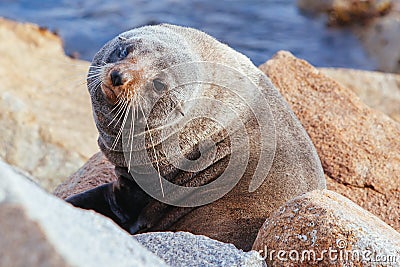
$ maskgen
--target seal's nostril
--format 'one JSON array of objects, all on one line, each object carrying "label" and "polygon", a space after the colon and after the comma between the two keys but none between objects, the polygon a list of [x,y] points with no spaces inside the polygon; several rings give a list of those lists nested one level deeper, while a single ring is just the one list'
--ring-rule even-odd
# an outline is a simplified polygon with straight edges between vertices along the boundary
[{"label": "seal's nostril", "polygon": [[113,86],[118,86],[123,85],[121,74],[119,72],[115,70],[113,70],[110,75],[111,77],[111,79]]}]

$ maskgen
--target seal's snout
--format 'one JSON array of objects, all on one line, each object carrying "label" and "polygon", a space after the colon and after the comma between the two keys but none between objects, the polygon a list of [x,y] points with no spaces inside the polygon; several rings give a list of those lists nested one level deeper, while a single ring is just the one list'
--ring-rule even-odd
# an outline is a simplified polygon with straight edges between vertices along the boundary
[{"label": "seal's snout", "polygon": [[110,75],[110,76],[112,83],[113,86],[118,86],[123,85],[122,77],[120,72],[116,70],[113,70]]},{"label": "seal's snout", "polygon": [[129,64],[118,64],[107,70],[101,85],[102,90],[108,101],[113,104],[117,103],[118,100],[122,98],[128,101],[145,82],[143,78],[143,71],[136,68],[132,68]]}]

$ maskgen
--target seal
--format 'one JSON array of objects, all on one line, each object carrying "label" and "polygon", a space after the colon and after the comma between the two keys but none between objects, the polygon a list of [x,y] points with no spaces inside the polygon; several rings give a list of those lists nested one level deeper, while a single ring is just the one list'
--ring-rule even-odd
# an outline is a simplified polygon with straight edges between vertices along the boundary
[{"label": "seal", "polygon": [[[190,28],[164,24],[138,28],[122,33],[104,45],[94,57],[87,77],[88,89],[91,97],[94,118],[99,134],[98,143],[101,150],[114,166],[119,180],[70,197],[66,201],[78,207],[94,210],[111,218],[123,228],[132,234],[150,231],[187,231],[234,244],[239,248],[250,250],[259,229],[270,214],[291,198],[312,190],[325,188],[326,184],[321,164],[313,144],[301,124],[270,80],[248,58],[203,32]],[[225,189],[224,182],[204,191],[194,199],[190,194],[183,197],[177,191],[163,190],[166,181],[184,187],[200,188],[214,184],[226,173],[230,182],[225,194],[214,201],[203,202],[218,189]],[[146,180],[149,185],[157,185],[158,193],[153,195],[146,186]],[[149,167],[157,173],[157,179],[144,175]],[[253,181],[256,175],[263,176],[261,180]],[[245,168],[238,168],[245,163]]]}]

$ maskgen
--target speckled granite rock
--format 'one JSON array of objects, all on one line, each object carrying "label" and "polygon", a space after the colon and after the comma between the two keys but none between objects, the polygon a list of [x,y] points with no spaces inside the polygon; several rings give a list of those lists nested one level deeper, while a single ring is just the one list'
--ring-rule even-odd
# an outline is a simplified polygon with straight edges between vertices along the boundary
[{"label": "speckled granite rock", "polygon": [[93,212],[77,209],[57,198],[46,193],[22,174],[3,162],[0,163],[0,266],[26,267],[47,266],[83,266],[87,267],[94,266],[129,266],[133,267],[146,266],[167,266],[164,262],[146,249],[110,220]]},{"label": "speckled granite rock", "polygon": [[334,68],[319,68],[322,72],[336,81],[345,87],[350,89],[357,94],[358,97],[371,108],[379,110],[398,122],[400,122],[400,75],[398,74],[387,73],[368,71],[350,69]]},{"label": "speckled granite rock", "polygon": [[96,141],[97,132],[92,119],[90,100],[86,87],[84,84],[89,62],[73,60],[65,56],[60,38],[49,32],[35,25],[12,22],[0,18],[0,77],[2,81],[0,88],[0,157],[10,164],[18,167],[34,176],[41,185],[49,191],[77,169],[93,154],[98,150]]},{"label": "speckled granite rock", "polygon": [[296,58],[288,52],[280,52],[260,67],[269,77],[287,101],[309,134],[317,150],[323,166],[327,180],[328,189],[334,190],[344,195],[383,220],[397,230],[400,230],[400,166],[400,124],[378,111],[372,109],[362,102],[351,90],[344,87],[304,61]]},{"label": "speckled granite rock", "polygon": [[[400,234],[378,218],[360,207],[348,199],[332,191],[326,190],[316,190],[292,199],[267,219],[260,231],[252,249],[259,251],[263,250],[262,254],[266,259],[268,265],[275,266],[396,266],[400,261]],[[279,257],[277,251],[282,250]]]},{"label": "speckled granite rock", "polygon": [[239,267],[252,266],[266,266],[265,262],[263,261],[258,253],[254,251],[244,252],[238,249],[233,245],[220,242],[201,235],[195,235],[185,232],[161,232],[157,233],[147,233],[134,236],[136,240],[170,265],[176,267],[183,266],[181,267],[214,266],[235,266]]},{"label": "speckled granite rock", "polygon": [[107,160],[102,152],[98,152],[91,157],[81,168],[69,177],[61,184],[54,190],[54,195],[63,199],[75,194],[80,193],[87,190],[103,184],[111,182],[117,179],[114,172],[114,166]]}]

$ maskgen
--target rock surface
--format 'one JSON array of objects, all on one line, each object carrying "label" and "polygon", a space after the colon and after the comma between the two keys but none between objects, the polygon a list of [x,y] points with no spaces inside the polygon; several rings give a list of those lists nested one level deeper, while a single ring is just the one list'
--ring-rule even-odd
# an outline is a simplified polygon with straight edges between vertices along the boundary
[{"label": "rock surface", "polygon": [[37,178],[41,185],[48,190],[53,189],[64,178],[68,176],[81,166],[88,158],[98,150],[96,141],[97,133],[93,122],[89,95],[84,84],[87,70],[89,66],[88,62],[73,60],[65,56],[60,39],[51,33],[34,25],[11,22],[0,18],[0,56],[2,64],[0,66],[0,78],[2,82],[0,86],[0,126],[2,130],[0,137],[0,157],[10,164],[19,167]]},{"label": "rock surface", "polygon": [[360,24],[365,23],[374,18],[380,16],[389,12],[393,4],[391,0],[317,0],[298,0],[297,4],[300,9],[307,12],[316,13],[324,13],[328,14],[328,23],[332,25],[341,25]]},{"label": "rock surface", "polygon": [[350,69],[330,68],[319,68],[322,72],[336,81],[345,87],[350,89],[357,94],[358,97],[371,108],[376,109],[386,114],[398,122],[400,122],[400,74],[394,74]]},{"label": "rock surface", "polygon": [[400,73],[400,1],[397,1],[396,9],[388,15],[382,18],[375,20],[366,27],[358,27],[354,29],[362,44],[367,52],[378,64],[378,69],[385,72],[393,72]]},{"label": "rock surface", "polygon": [[54,195],[63,199],[64,199],[72,195],[77,194],[100,185],[111,182],[117,179],[114,172],[114,166],[107,160],[102,152],[99,152],[94,155],[77,171],[69,177],[61,184],[54,190]]},{"label": "rock surface", "polygon": [[350,28],[360,41],[368,55],[376,62],[379,71],[400,73],[400,1],[398,0],[302,0],[298,0],[297,3],[300,9],[309,13],[323,13],[327,14],[328,25],[342,25],[351,26]]},{"label": "rock surface", "polygon": [[[222,243],[203,236],[197,236],[183,232],[178,233],[164,232],[144,234],[133,237],[121,229],[109,219],[90,211],[77,209],[62,201],[46,193],[16,169],[0,161],[0,266],[86,266],[130,266],[134,267],[147,266],[167,266],[166,262],[172,266],[265,266],[265,262],[260,259],[260,255],[255,252],[244,252],[236,248],[231,244]],[[150,252],[154,252],[159,258]]]},{"label": "rock surface", "polygon": [[[265,257],[269,266],[314,266],[396,266],[400,260],[400,234],[376,217],[344,197],[332,191],[326,190],[316,190],[295,198],[288,202],[267,219],[260,231],[253,246],[253,250],[262,251],[261,255]],[[283,250],[278,258],[277,251]],[[303,255],[304,261],[301,261]],[[271,250],[275,250],[275,254]]]},{"label": "rock surface", "polygon": [[378,111],[371,109],[365,104],[349,89],[345,88],[304,61],[296,58],[288,52],[279,52],[274,58],[268,61],[260,67],[270,78],[283,95],[309,134],[318,152],[326,175],[328,188],[338,192],[344,195],[383,220],[397,230],[400,230],[400,156],[400,124]]},{"label": "rock surface", "polygon": [[109,219],[89,211],[79,210],[53,196],[49,195],[13,168],[1,161],[0,164],[0,266],[112,266],[167,266],[164,262],[143,247],[128,234],[122,230]]},{"label": "rock surface", "polygon": [[236,266],[240,267],[249,266],[266,266],[265,263],[257,252],[253,251],[247,252],[238,249],[233,245],[220,242],[201,235],[195,235],[185,232],[179,232],[175,233],[169,232],[162,232],[158,233],[148,233],[136,235],[135,239],[170,265],[175,267],[204,266]]}]

